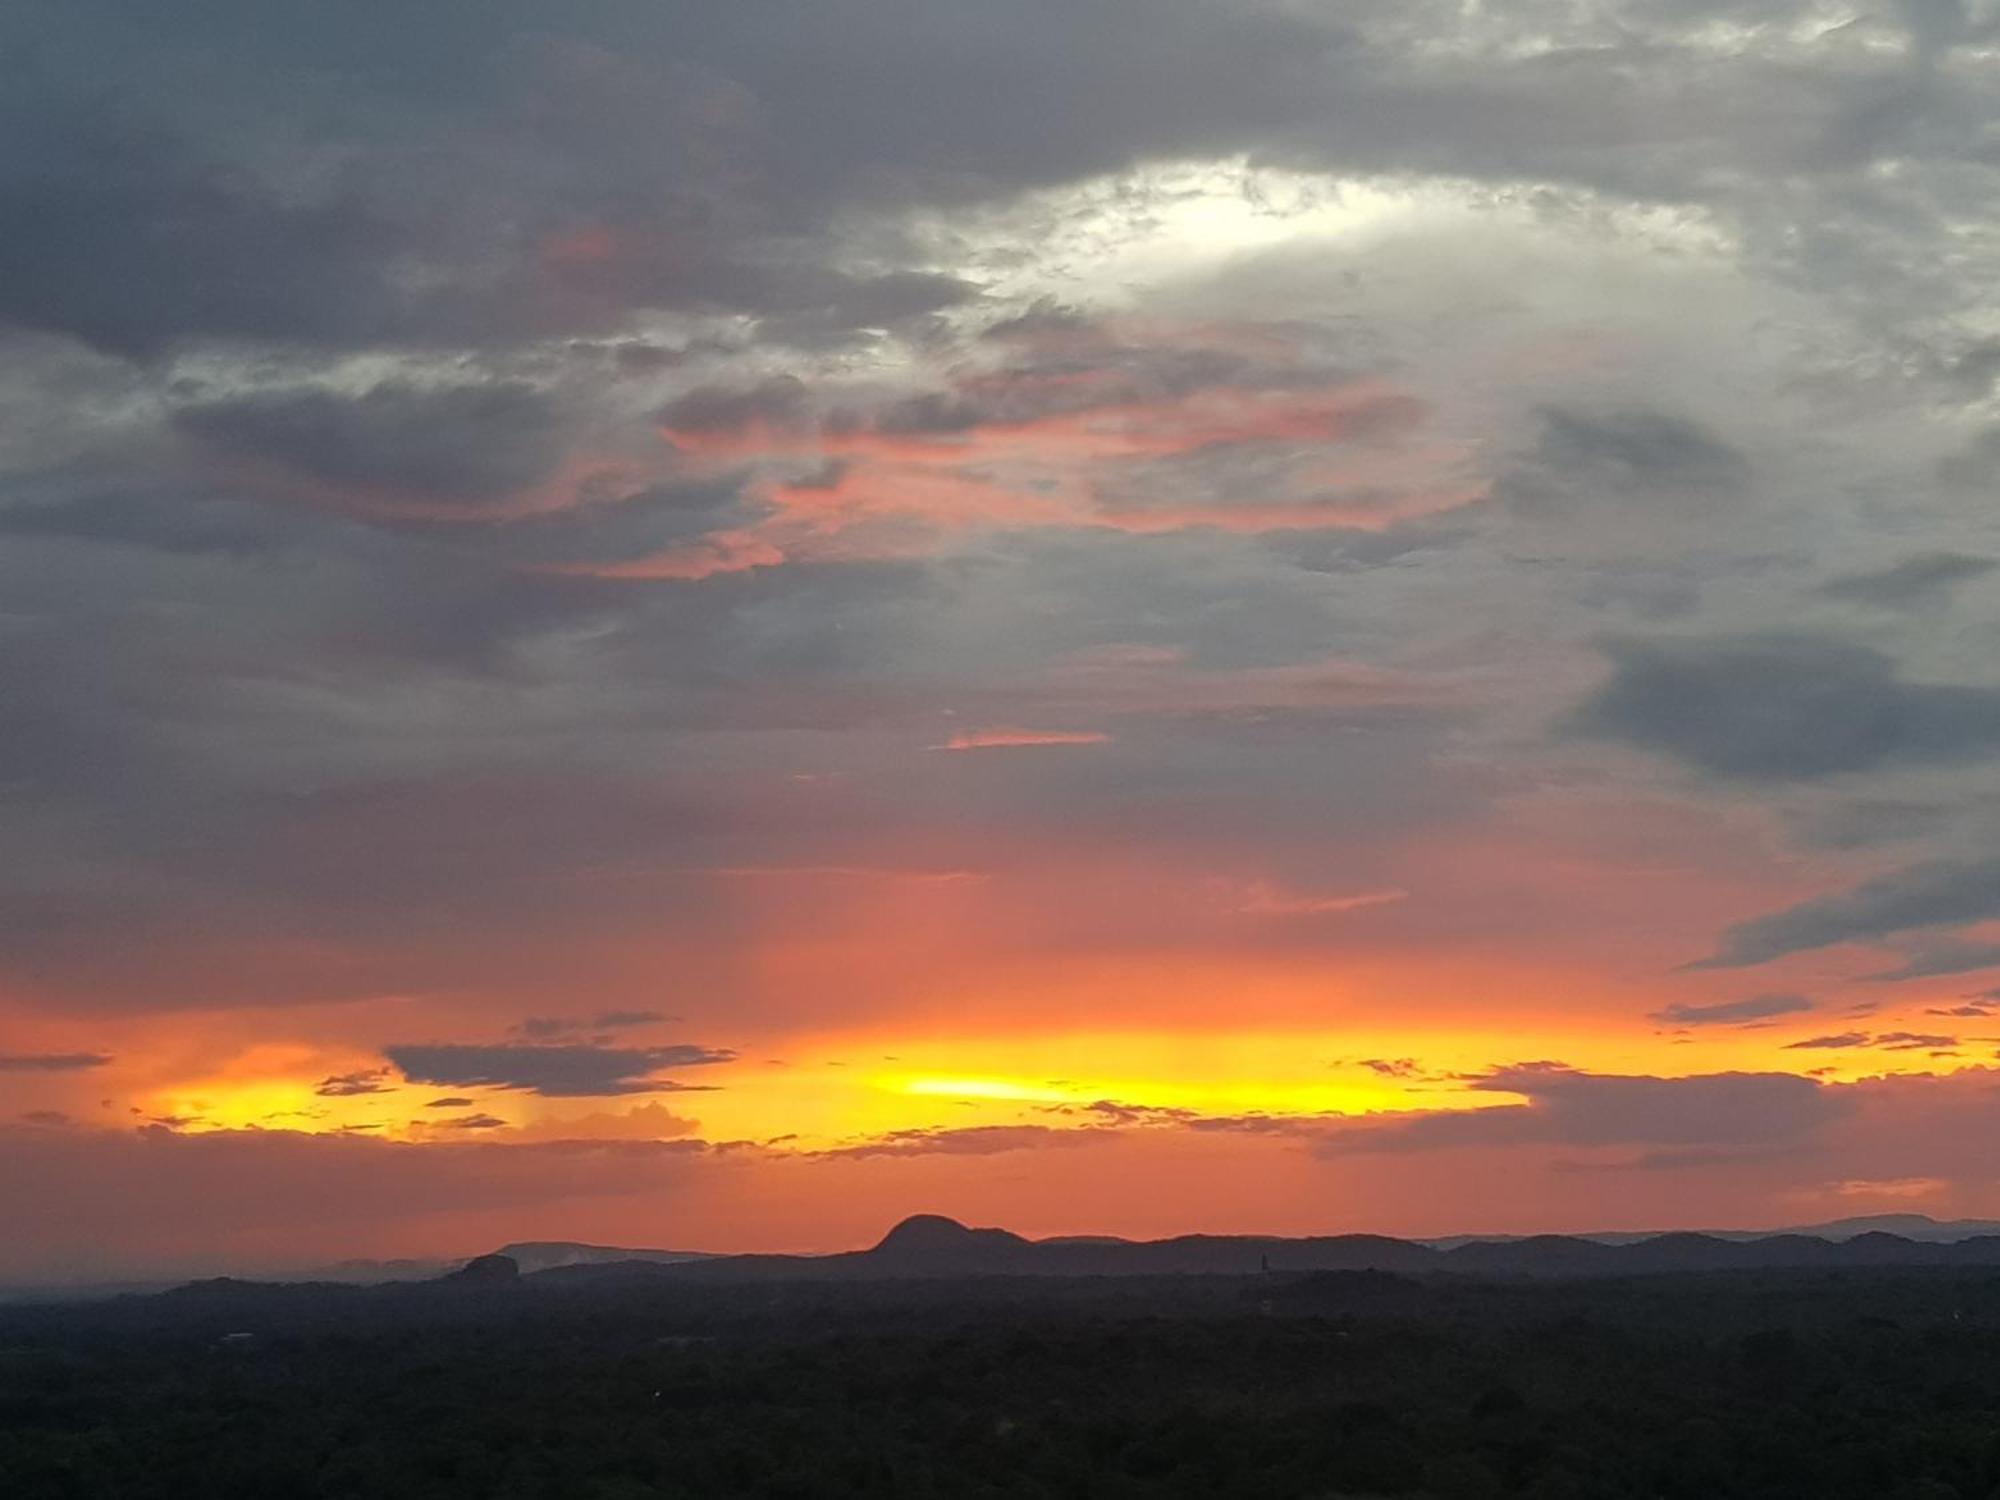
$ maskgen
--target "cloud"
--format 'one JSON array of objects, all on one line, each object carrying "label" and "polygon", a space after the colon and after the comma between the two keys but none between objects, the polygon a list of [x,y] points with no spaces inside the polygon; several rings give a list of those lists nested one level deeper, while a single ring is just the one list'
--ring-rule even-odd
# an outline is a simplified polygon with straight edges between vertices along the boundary
[{"label": "cloud", "polygon": [[22,227],[0,247],[0,320],[67,333],[112,353],[151,357],[188,338],[306,339],[353,346],[387,334],[398,322],[393,260],[408,244],[401,231],[357,194],[291,195],[247,172],[232,171],[183,138],[89,123],[53,111],[17,140],[41,148],[38,160],[19,150],[0,181],[0,215]]},{"label": "cloud", "polygon": [[661,1103],[649,1102],[623,1110],[595,1112],[579,1116],[543,1116],[516,1128],[513,1139],[528,1141],[629,1140],[652,1141],[692,1136],[700,1126],[695,1120],[672,1113]]},{"label": "cloud", "polygon": [[749,386],[705,386],[681,395],[660,411],[658,420],[669,432],[691,436],[722,433],[735,434],[752,427],[781,431],[803,429],[810,415],[810,394],[804,382],[791,375],[779,375]]},{"label": "cloud", "polygon": [[470,1131],[504,1128],[508,1122],[502,1119],[483,1112],[471,1115],[433,1121],[414,1122],[437,1128]]},{"label": "cloud", "polygon": [[438,1044],[388,1046],[382,1051],[409,1082],[448,1086],[475,1086],[522,1090],[550,1097],[599,1097],[674,1090],[685,1086],[649,1076],[662,1069],[718,1064],[734,1060],[735,1052],[684,1044],[651,1048],[621,1048],[584,1045],[486,1045]]},{"label": "cloud", "polygon": [[1849,1109],[1843,1098],[1811,1079],[1783,1073],[1724,1073],[1676,1078],[1588,1073],[1551,1062],[1499,1067],[1468,1082],[1474,1091],[1527,1096],[1525,1104],[1377,1118],[1329,1130],[1319,1144],[1328,1154],[1541,1144],[1581,1147],[1648,1145],[1672,1147],[1758,1146],[1801,1139],[1841,1118]]},{"label": "cloud", "polygon": [[1111,741],[1110,734],[1094,731],[1043,730],[1020,728],[989,728],[954,732],[945,742],[930,748],[947,751],[1103,745]]},{"label": "cloud", "polygon": [[[1930,861],[1881,875],[1844,894],[1822,897],[1728,928],[1714,954],[1690,967],[1719,968],[1752,966],[1792,954],[1853,942],[1871,942],[1915,929],[1955,925],[2000,915],[2000,860],[1977,861]],[[1976,960],[1979,954],[1960,948],[1959,957]],[[1925,966],[1923,972],[1951,972]]]},{"label": "cloud", "polygon": [[1815,1009],[1808,998],[1794,994],[1774,993],[1754,996],[1739,1000],[1703,1004],[1676,1002],[1652,1013],[1650,1018],[1664,1025],[1696,1027],[1711,1025],[1743,1025]]},{"label": "cloud", "polygon": [[1381,1076],[1404,1079],[1424,1077],[1425,1072],[1414,1058],[1383,1059],[1379,1058],[1358,1059],[1360,1065]]},{"label": "cloud", "polygon": [[614,1010],[597,1013],[590,1023],[597,1028],[610,1029],[622,1029],[667,1023],[677,1018],[656,1011],[648,1010]]},{"label": "cloud", "polygon": [[1671,506],[1733,496],[1747,485],[1751,469],[1742,454],[1691,419],[1661,411],[1641,409],[1591,411],[1578,408],[1544,407],[1538,441],[1525,464],[1504,474],[1495,486],[1496,497],[1525,515],[1563,515],[1608,502],[1637,506]]},{"label": "cloud", "polygon": [[1911,609],[1939,597],[1958,584],[1983,576],[2000,566],[1993,558],[1953,552],[1932,552],[1913,556],[1881,569],[1838,577],[1819,586],[1817,592],[1831,598],[1891,610]]},{"label": "cloud", "polygon": [[1891,658],[1869,648],[1818,636],[1774,634],[1671,641],[1616,640],[1605,644],[1613,675],[1581,703],[1569,722],[1573,732],[1621,741],[1663,754],[1715,776],[1752,781],[1806,780],[1897,765],[1941,764],[1980,758],[2000,746],[2000,689],[1904,682]]},{"label": "cloud", "polygon": [[1948,1035],[1894,1031],[1871,1035],[1864,1032],[1853,1031],[1811,1038],[1787,1044],[1790,1050],[1839,1050],[1868,1047],[1894,1051],[1924,1050],[1937,1051],[1954,1048],[1959,1045],[1959,1038]]},{"label": "cloud", "polygon": [[930,1128],[893,1131],[855,1144],[812,1153],[820,1159],[856,1159],[882,1157],[957,1156],[985,1156],[1032,1149],[1074,1147],[1093,1144],[1104,1138],[1107,1130],[1098,1127],[1068,1128],[1033,1125],[997,1125],[953,1128]]},{"label": "cloud", "polygon": [[476,1103],[472,1098],[461,1096],[445,1096],[427,1102],[425,1107],[433,1109],[444,1108],[457,1108],[468,1107]]},{"label": "cloud", "polygon": [[87,1070],[109,1065],[114,1059],[109,1055],[95,1052],[74,1052],[69,1053],[21,1054],[0,1054],[0,1072],[45,1072],[54,1073]]},{"label": "cloud", "polygon": [[273,465],[289,474],[330,486],[358,504],[438,505],[475,512],[493,507],[551,476],[564,451],[566,431],[553,400],[533,386],[519,381],[427,387],[403,381],[383,381],[358,394],[315,388],[280,389],[183,406],[172,416],[176,427],[224,453]]},{"label": "cloud", "polygon": [[319,1097],[346,1097],[393,1092],[392,1087],[385,1082],[390,1073],[386,1067],[326,1077],[315,1087],[314,1092]]},{"label": "cloud", "polygon": [[1959,1040],[1956,1036],[1897,1031],[1877,1034],[1873,1045],[1890,1050],[1932,1050],[1953,1048],[1959,1045]]},{"label": "cloud", "polygon": [[1892,969],[1864,976],[1869,981],[1887,983],[1973,972],[2000,966],[2000,944],[1972,942],[1950,938],[1940,938],[1917,945],[1907,952],[1903,963]]}]

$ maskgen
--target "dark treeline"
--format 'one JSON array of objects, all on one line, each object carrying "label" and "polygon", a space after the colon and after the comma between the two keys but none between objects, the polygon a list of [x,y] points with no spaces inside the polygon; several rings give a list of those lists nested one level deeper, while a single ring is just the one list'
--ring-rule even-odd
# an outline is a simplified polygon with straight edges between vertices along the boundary
[{"label": "dark treeline", "polygon": [[1145,1279],[1002,1278],[739,1287],[466,1282],[390,1288],[202,1286],[89,1306],[0,1309],[0,1494],[19,1500],[479,1497],[489,1500],[647,1500],[651,1497],[1626,1496],[1924,1500],[2000,1496],[2000,1276],[1988,1271],[1745,1272],[1569,1282],[1491,1282],[1365,1272]]}]

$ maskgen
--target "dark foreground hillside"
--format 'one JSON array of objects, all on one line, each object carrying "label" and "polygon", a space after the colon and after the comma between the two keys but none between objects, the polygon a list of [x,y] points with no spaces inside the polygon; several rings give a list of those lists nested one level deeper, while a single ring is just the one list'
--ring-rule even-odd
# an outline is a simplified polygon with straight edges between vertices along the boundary
[{"label": "dark foreground hillside", "polygon": [[767,1286],[545,1286],[499,1279],[374,1289],[214,1285],[91,1307],[0,1310],[0,1494],[13,1500],[464,1497],[626,1500],[673,1496],[1349,1496],[1982,1497],[2000,1495],[2000,1275],[1990,1271],[1738,1272],[1547,1284],[1422,1280],[1375,1272],[1111,1281],[1051,1278]]}]

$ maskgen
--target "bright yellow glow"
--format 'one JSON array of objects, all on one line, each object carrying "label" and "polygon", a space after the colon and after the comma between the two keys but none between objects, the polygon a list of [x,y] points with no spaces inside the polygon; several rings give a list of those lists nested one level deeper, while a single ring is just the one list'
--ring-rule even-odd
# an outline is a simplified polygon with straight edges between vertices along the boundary
[{"label": "bright yellow glow", "polygon": [[1080,1097],[1075,1091],[1013,1080],[985,1078],[891,1078],[873,1080],[874,1086],[912,1095],[1032,1102],[1067,1102]]}]

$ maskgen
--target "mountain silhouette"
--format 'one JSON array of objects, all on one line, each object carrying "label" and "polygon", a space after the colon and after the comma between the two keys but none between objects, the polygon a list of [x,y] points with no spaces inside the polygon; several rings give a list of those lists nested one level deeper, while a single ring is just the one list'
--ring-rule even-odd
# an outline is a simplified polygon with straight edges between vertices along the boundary
[{"label": "mountain silhouette", "polygon": [[906,1218],[893,1227],[873,1248],[872,1254],[895,1256],[959,1256],[984,1253],[1013,1253],[1033,1243],[1009,1231],[992,1228],[972,1228],[943,1215],[919,1214]]},{"label": "mountain silhouette", "polygon": [[1839,1238],[1795,1231],[1754,1236],[1675,1232],[1608,1240],[1567,1234],[1455,1241],[1440,1245],[1367,1234],[1301,1237],[1196,1234],[1146,1242],[1084,1235],[1032,1240],[1001,1228],[974,1228],[942,1215],[919,1214],[899,1222],[870,1249],[821,1255],[725,1255],[673,1262],[629,1260],[560,1266],[523,1279],[529,1281],[675,1280],[728,1282],[805,1280],[838,1281],[983,1276],[1064,1276],[1087,1277],[1377,1272],[1512,1278],[1572,1278],[1734,1270],[1955,1266],[2000,1267],[2000,1235],[1976,1235],[1950,1241],[1863,1230]]}]

